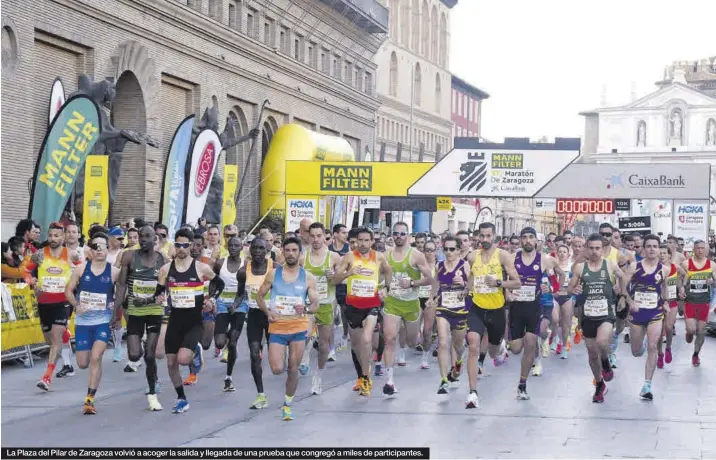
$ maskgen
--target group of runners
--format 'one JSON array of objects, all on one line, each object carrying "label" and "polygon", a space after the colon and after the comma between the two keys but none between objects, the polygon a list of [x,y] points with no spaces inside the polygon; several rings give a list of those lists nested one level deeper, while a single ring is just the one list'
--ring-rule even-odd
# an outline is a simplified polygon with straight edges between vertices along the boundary
[{"label": "group of runners", "polygon": [[[287,374],[281,417],[293,420],[292,403],[302,376],[312,371],[310,393],[321,395],[324,368],[349,346],[357,380],[352,389],[364,397],[372,394],[373,377],[385,375],[382,394],[393,397],[398,393],[396,366],[405,366],[407,348],[422,352],[420,368],[430,369],[431,355],[436,356],[440,375],[437,394],[448,394],[467,367],[468,381],[467,409],[479,408],[478,381],[488,354],[498,368],[510,354],[522,355],[516,398],[528,400],[527,378],[543,374],[541,359],[550,355],[550,346],[564,360],[573,345],[585,341],[594,382],[593,403],[603,402],[617,365],[615,353],[620,334],[626,327],[633,356],[645,356],[645,379],[638,396],[652,401],[654,371],[671,363],[676,311],[684,309],[687,343],[693,343],[692,366],[699,366],[715,276],[705,241],[695,241],[692,254],[685,254],[673,236],[663,245],[658,236],[622,235],[607,223],[586,239],[567,232],[562,236],[549,235],[546,242],[532,227],[526,227],[503,249],[496,244],[495,225],[484,222],[471,234],[466,231],[438,238],[410,234],[407,223],[393,224],[390,249],[368,229],[337,225],[328,231],[322,224],[304,219],[295,233],[285,233],[280,242],[267,228],[241,241],[237,227],[225,226],[222,245],[218,226],[196,235],[188,225],[179,229],[170,243],[166,226],[141,224],[124,234],[119,228],[92,227],[85,248],[76,245],[77,225],[52,223],[47,231],[47,244],[24,264],[27,282],[35,287],[43,333],[50,347],[48,366],[37,386],[49,392],[53,379],[75,375],[68,349],[68,319],[74,314],[76,361],[81,369],[89,368],[89,385],[83,406],[84,414],[96,414],[95,398],[102,376],[102,357],[110,341],[115,344],[115,361],[121,361],[122,319],[126,321],[128,373],[145,364],[148,410],[160,411],[157,360],[166,358],[169,377],[178,397],[171,411],[179,414],[190,408],[184,387],[196,384],[204,363],[204,352],[214,346],[214,356],[226,363],[223,391],[232,392],[238,340],[245,326],[252,374],[257,393],[251,409],[268,407],[261,368],[265,349],[272,374]],[[61,354],[65,365],[55,375],[56,363]],[[188,376],[182,380],[182,367],[188,368]],[[318,355],[311,366],[312,350]]]}]

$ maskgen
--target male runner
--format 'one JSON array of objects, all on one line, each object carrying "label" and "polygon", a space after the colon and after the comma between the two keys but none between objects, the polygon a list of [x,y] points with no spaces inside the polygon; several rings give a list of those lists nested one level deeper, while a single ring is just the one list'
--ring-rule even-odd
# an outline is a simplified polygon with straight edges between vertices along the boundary
[{"label": "male runner", "polygon": [[312,223],[311,219],[305,218],[300,221],[299,233],[302,246],[302,251],[309,247],[310,243],[309,227]]},{"label": "male runner", "polygon": [[[482,337],[487,333],[489,344],[487,349],[496,366],[502,365],[506,353],[503,341],[506,327],[505,300],[504,289],[517,289],[521,287],[520,278],[515,268],[513,258],[510,254],[494,245],[495,227],[493,223],[485,222],[479,225],[478,229],[481,248],[470,254],[468,261],[472,267],[468,282],[468,288],[471,293],[472,303],[468,315],[468,364],[469,392],[465,409],[473,409],[479,407],[479,400],[477,390],[477,364]],[[504,280],[506,274],[508,279]]]},{"label": "male runner", "polygon": [[[319,347],[318,352],[318,365],[312,378],[312,386],[311,393],[317,395],[322,393],[322,372],[328,359],[330,348],[330,336],[333,335],[334,315],[335,286],[333,280],[337,266],[340,264],[340,257],[337,253],[329,251],[326,245],[324,225],[318,222],[313,222],[309,227],[309,234],[311,241],[310,250],[305,250],[303,267],[315,277],[318,297],[318,309],[314,315],[308,315],[308,332],[312,331],[314,317],[318,330]],[[307,373],[310,360],[310,350],[312,346],[309,340],[309,345],[305,347],[304,354],[299,369],[303,376]]]},{"label": "male runner", "polygon": [[[433,333],[435,324],[436,312],[436,304],[428,302],[431,296],[432,285],[423,285],[418,288],[418,294],[421,310],[420,321],[422,324],[421,330],[422,344],[419,344],[419,350],[422,354],[420,369],[429,369],[429,364],[428,359],[433,340]],[[436,255],[437,247],[434,241],[430,240],[425,242],[420,250],[425,256],[426,261],[431,270],[434,281],[437,275],[437,263]],[[470,270],[466,270],[466,277]],[[458,257],[457,253],[454,257]]]},{"label": "male runner", "polygon": [[264,392],[262,376],[262,350],[264,337],[267,343],[269,339],[269,323],[266,314],[259,308],[257,300],[259,290],[267,274],[273,270],[274,262],[266,256],[268,249],[265,241],[260,236],[251,241],[249,250],[251,259],[248,263],[240,268],[237,277],[237,290],[235,304],[240,304],[244,298],[248,308],[247,321],[247,338],[250,355],[251,371],[258,395],[250,407],[252,409],[262,409],[268,406],[268,401]]},{"label": "male runner", "polygon": [[559,309],[559,326],[561,333],[560,339],[563,344],[560,357],[567,360],[568,354],[568,347],[574,315],[574,298],[567,294],[567,287],[572,275],[571,271],[573,263],[570,257],[570,248],[563,244],[558,244],[557,249],[557,259],[560,267],[566,274],[564,282],[560,287],[555,296],[555,301]]},{"label": "male runner", "polygon": [[[156,395],[157,387],[157,375],[156,352],[165,308],[155,297],[160,269],[164,266],[166,261],[163,255],[155,250],[156,233],[151,225],[144,225],[139,231],[139,249],[125,251],[120,258],[120,269],[116,296],[117,302],[123,302],[127,292],[127,348],[129,360],[134,363],[144,356],[148,389],[147,399],[149,411],[163,410]],[[122,319],[117,308],[114,320],[114,324],[120,323]],[[146,332],[146,339],[143,352],[141,342]]]},{"label": "male runner", "polygon": [[473,242],[475,244],[476,248],[479,243],[479,230],[473,233],[473,239],[471,244],[470,233],[464,230],[461,230],[456,233],[455,237],[460,240],[461,245],[460,248],[460,257],[464,260],[468,260],[468,256],[473,252],[473,248],[472,244]]},{"label": "male runner", "polygon": [[[349,328],[345,315],[347,288],[345,283],[335,284],[337,309],[340,316],[340,320],[342,324],[343,333],[338,346],[338,351],[344,350],[348,346]],[[329,244],[328,249],[332,252],[337,253],[341,258],[351,250],[348,241],[348,230],[346,226],[341,224],[335,224],[332,230],[333,236],[333,241]],[[334,338],[332,334],[331,339],[331,345],[333,348],[333,342]],[[329,354],[334,356],[335,354],[333,351]]]},{"label": "male runner", "polygon": [[[65,297],[65,289],[70,279],[73,267],[69,250],[63,246],[64,234],[64,227],[58,222],[54,222],[49,225],[47,240],[48,245],[32,254],[31,259],[26,265],[26,282],[35,289],[41,326],[46,343],[50,346],[47,368],[41,380],[37,383],[38,387],[46,391],[50,390],[51,380],[56,366],[56,362],[62,348],[62,338],[68,322],[71,312]],[[36,278],[32,275],[37,270]]]},{"label": "male runner", "polygon": [[384,362],[387,374],[387,381],[383,388],[383,393],[388,396],[392,396],[397,391],[394,384],[393,363],[396,353],[396,345],[401,323],[405,326],[407,346],[413,348],[417,345],[419,337],[419,323],[420,305],[417,287],[433,285],[433,270],[428,265],[424,255],[407,244],[408,230],[407,223],[399,222],[393,225],[392,235],[396,246],[387,252],[386,257],[392,273],[390,288],[384,302],[383,319],[383,330],[385,343]]},{"label": "male runner", "polygon": [[[282,416],[284,420],[293,420],[291,405],[297,389],[298,381],[298,366],[302,357],[307,337],[308,320],[305,313],[316,313],[318,305],[318,296],[315,278],[298,264],[301,251],[301,241],[295,238],[286,238],[282,244],[282,252],[284,256],[285,264],[274,269],[267,274],[257,294],[257,303],[262,312],[267,316],[269,323],[269,364],[274,375],[279,375],[284,372],[285,353],[288,347],[288,364],[284,403],[282,407]],[[270,300],[267,305],[265,296],[270,293]]]},{"label": "male runner", "polygon": [[241,258],[242,244],[240,239],[236,236],[230,236],[227,241],[227,248],[229,255],[226,259],[218,259],[214,265],[214,272],[224,281],[224,288],[217,301],[214,335],[215,346],[219,349],[223,349],[228,344],[227,369],[223,391],[232,393],[235,389],[232,378],[233,368],[237,358],[237,345],[244,323],[249,304],[237,301],[238,283],[238,273],[242,264]]},{"label": "male runner", "polygon": [[[520,233],[522,249],[515,254],[514,266],[520,279],[520,289],[515,291],[515,297],[511,304],[509,321],[510,333],[510,351],[516,355],[524,351],[521,362],[521,371],[517,394],[517,399],[524,400],[530,400],[526,390],[526,383],[538,349],[538,332],[543,341],[547,338],[552,315],[553,299],[551,305],[541,304],[538,289],[541,285],[541,294],[551,294],[549,282],[542,278],[552,270],[558,277],[560,286],[564,284],[566,275],[559,265],[558,261],[548,255],[539,253],[536,249],[536,231],[530,227],[524,227]],[[541,375],[541,363],[537,361],[534,375]]]},{"label": "male runner", "polygon": [[[70,254],[70,259],[75,263],[82,263],[85,261],[84,248],[79,245],[79,238],[80,234],[78,225],[74,222],[70,222],[65,227],[65,236],[64,245],[68,250]],[[72,359],[71,334],[66,329],[62,337],[62,342],[61,357],[64,364],[56,374],[56,378],[62,378],[66,376],[74,376],[75,373],[72,364]]]},{"label": "male runner", "polygon": [[[95,234],[88,246],[92,252],[92,262],[84,262],[75,268],[64,292],[65,298],[75,310],[75,337],[77,353],[76,357],[79,368],[84,369],[90,368],[88,391],[84,401],[83,412],[87,415],[96,414],[95,398],[102,374],[102,358],[110,338],[110,329],[109,324],[112,318],[112,306],[118,304],[114,297],[114,286],[120,271],[106,259],[109,241],[107,234]],[[75,298],[74,289],[78,289],[79,293]]]},{"label": "male runner", "polygon": [[672,362],[672,353],[671,349],[673,340],[675,323],[678,307],[678,294],[679,280],[686,276],[686,273],[681,266],[672,262],[672,251],[668,246],[662,245],[660,249],[660,257],[662,265],[667,268],[668,273],[667,278],[667,298],[669,309],[666,313],[664,324],[664,332],[666,344],[666,351],[661,350],[664,345],[662,341],[658,341],[658,349],[657,368],[662,369],[665,361],[668,364]]},{"label": "male runner", "polygon": [[[190,255],[190,249],[193,239],[192,230],[180,229],[175,236],[175,259],[161,268],[158,281],[157,295],[168,289],[169,297],[170,314],[165,341],[165,348],[169,375],[178,397],[177,401],[172,410],[173,413],[182,413],[190,408],[183,388],[179,365],[191,365],[197,352],[196,348],[202,336],[202,310],[211,312],[215,307],[213,300],[219,296],[224,286],[223,280],[215,275],[211,267],[195,260]],[[211,283],[209,294],[211,298],[205,299],[202,279],[209,279]]]},{"label": "male runner", "polygon": [[335,274],[334,281],[337,284],[347,279],[346,318],[350,328],[350,339],[356,371],[361,373],[358,379],[360,395],[369,396],[372,388],[372,382],[370,378],[370,364],[373,334],[377,320],[378,311],[385,296],[385,289],[379,289],[380,276],[383,276],[387,290],[392,284],[392,269],[383,255],[371,249],[374,240],[373,233],[370,229],[362,227],[356,229],[356,249],[344,256]]},{"label": "male runner", "polygon": [[640,397],[645,400],[653,401],[652,380],[657,364],[658,344],[661,340],[663,325],[664,313],[668,311],[668,287],[667,282],[670,270],[659,261],[659,252],[660,238],[655,235],[649,235],[644,238],[644,259],[628,267],[626,275],[629,288],[626,295],[626,301],[630,310],[629,320],[630,324],[631,346],[632,356],[639,357],[647,351],[647,357],[645,365],[645,381],[640,393]]},{"label": "male runner", "polygon": [[[204,363],[203,356],[203,351],[209,349],[214,337],[216,314],[216,310],[202,310],[203,328],[203,332],[199,343],[196,349],[195,358],[189,366],[190,374],[184,379],[183,384],[188,386],[196,384],[198,380],[197,376],[203,367]],[[190,257],[202,263],[214,267],[215,260],[206,255],[204,251],[204,236],[199,234],[194,234],[192,244],[190,248]],[[204,293],[205,297],[209,297],[209,291],[210,279],[203,279]]]},{"label": "male runner", "polygon": [[[467,282],[470,270],[469,264],[459,257],[460,242],[457,238],[448,236],[443,241],[443,246],[446,256],[446,260],[437,264],[436,277],[432,287],[431,298],[437,300],[438,356],[438,363],[441,375],[441,380],[437,394],[448,394],[448,381],[456,382],[460,376],[464,351],[468,312],[465,302],[465,298],[467,294]],[[455,365],[450,368],[450,353],[454,348],[456,356]],[[431,305],[437,302],[430,300]]]},{"label": "male runner", "polygon": [[590,367],[594,376],[596,388],[592,401],[597,404],[603,402],[606,391],[605,381],[610,381],[614,375],[608,357],[610,353],[610,343],[616,318],[615,307],[615,295],[621,292],[625,292],[626,282],[626,275],[617,265],[603,257],[603,236],[594,233],[588,238],[586,247],[588,255],[586,262],[575,263],[572,269],[572,276],[567,292],[581,298],[577,301],[581,306],[581,327],[586,341]]},{"label": "male runner", "polygon": [[686,342],[691,343],[696,335],[692,360],[692,366],[697,367],[701,364],[699,355],[705,339],[705,329],[709,314],[710,298],[710,292],[716,279],[716,274],[712,267],[711,260],[706,257],[708,253],[708,247],[703,240],[698,240],[694,242],[694,256],[681,263],[681,268],[687,272],[680,286],[680,297],[685,300],[684,308],[686,331]]}]

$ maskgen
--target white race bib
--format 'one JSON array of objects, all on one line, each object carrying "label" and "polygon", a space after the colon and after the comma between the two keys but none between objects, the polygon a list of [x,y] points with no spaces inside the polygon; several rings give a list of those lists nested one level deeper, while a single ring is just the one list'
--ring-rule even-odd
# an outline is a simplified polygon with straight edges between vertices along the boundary
[{"label": "white race bib", "polygon": [[432,287],[431,285],[425,285],[423,286],[419,286],[418,289],[418,294],[420,298],[428,298],[430,295]]},{"label": "white race bib", "polygon": [[220,299],[225,303],[231,303],[234,301],[237,292],[236,287],[232,287],[234,288],[225,288],[220,295]]},{"label": "white race bib", "polygon": [[474,290],[476,294],[491,294],[499,292],[497,287],[492,287],[487,284],[488,278],[487,274],[484,276],[480,276],[475,278]]},{"label": "white race bib", "polygon": [[377,285],[375,281],[369,280],[355,279],[351,281],[351,295],[358,297],[367,298],[376,296],[376,289]]},{"label": "white race bib", "polygon": [[606,298],[602,298],[600,299],[586,299],[584,306],[584,315],[591,317],[600,317],[607,316],[609,312],[609,307],[608,302]]},{"label": "white race bib", "polygon": [[675,285],[669,285],[668,288],[668,298],[671,300],[676,299],[677,295],[677,286]]},{"label": "white race bib", "polygon": [[133,282],[133,294],[135,298],[148,299],[152,297],[156,291],[156,289],[158,282],[155,280],[136,280],[136,278]]},{"label": "white race bib", "polygon": [[172,303],[173,308],[183,309],[196,308],[195,295],[193,290],[180,289],[175,288],[170,291]]},{"label": "white race bib", "polygon": [[246,285],[247,293],[247,302],[250,308],[259,308],[257,302],[259,286],[253,285]]},{"label": "white race bib", "polygon": [[66,277],[62,277],[44,276],[42,279],[42,291],[46,293],[62,293],[65,291],[66,283]]},{"label": "white race bib", "polygon": [[515,291],[515,301],[522,302],[533,302],[536,298],[536,286],[522,286],[520,289]]},{"label": "white race bib", "polygon": [[394,273],[391,280],[390,289],[390,295],[394,297],[398,297],[406,295],[411,293],[412,288],[401,288],[399,282],[403,279],[409,280],[410,278],[407,274],[403,273]]},{"label": "white race bib", "polygon": [[283,316],[295,315],[296,313],[295,308],[297,305],[301,305],[302,301],[301,297],[293,296],[276,296],[274,300],[273,305],[275,312]]},{"label": "white race bib", "polygon": [[636,291],[634,294],[634,301],[636,305],[639,309],[654,309],[658,307],[658,296],[656,292],[642,292]]},{"label": "white race bib", "polygon": [[708,286],[706,280],[692,280],[694,279],[690,280],[690,287],[689,292],[695,294],[700,293],[704,293],[708,292]]},{"label": "white race bib", "polygon": [[326,276],[322,276],[317,278],[317,290],[319,302],[324,301],[324,302],[329,299],[329,295],[328,282]]},{"label": "white race bib", "polygon": [[103,293],[97,293],[81,291],[80,294],[80,304],[89,310],[94,311],[101,311],[107,309],[107,294]]},{"label": "white race bib", "polygon": [[464,299],[460,299],[460,291],[446,291],[441,293],[441,306],[449,309],[464,306]]}]

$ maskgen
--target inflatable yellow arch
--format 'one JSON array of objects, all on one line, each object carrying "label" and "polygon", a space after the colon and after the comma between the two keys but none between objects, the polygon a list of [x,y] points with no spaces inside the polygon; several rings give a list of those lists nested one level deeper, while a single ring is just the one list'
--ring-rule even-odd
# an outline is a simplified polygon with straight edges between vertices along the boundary
[{"label": "inflatable yellow arch", "polygon": [[295,230],[299,221],[306,217],[330,226],[330,198],[316,195],[287,196],[285,180],[286,176],[286,160],[322,161],[355,161],[355,154],[350,144],[344,138],[314,132],[296,124],[285,124],[278,129],[271,140],[261,171],[261,197],[260,206],[262,215],[269,213],[285,218],[287,230]]}]

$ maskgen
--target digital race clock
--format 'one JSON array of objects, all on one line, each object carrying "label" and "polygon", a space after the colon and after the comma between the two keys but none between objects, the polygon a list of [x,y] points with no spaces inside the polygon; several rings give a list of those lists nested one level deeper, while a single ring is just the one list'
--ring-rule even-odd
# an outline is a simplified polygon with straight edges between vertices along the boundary
[{"label": "digital race clock", "polygon": [[584,199],[558,198],[556,201],[556,213],[561,214],[613,214],[615,210],[614,207],[614,201],[610,199]]}]

